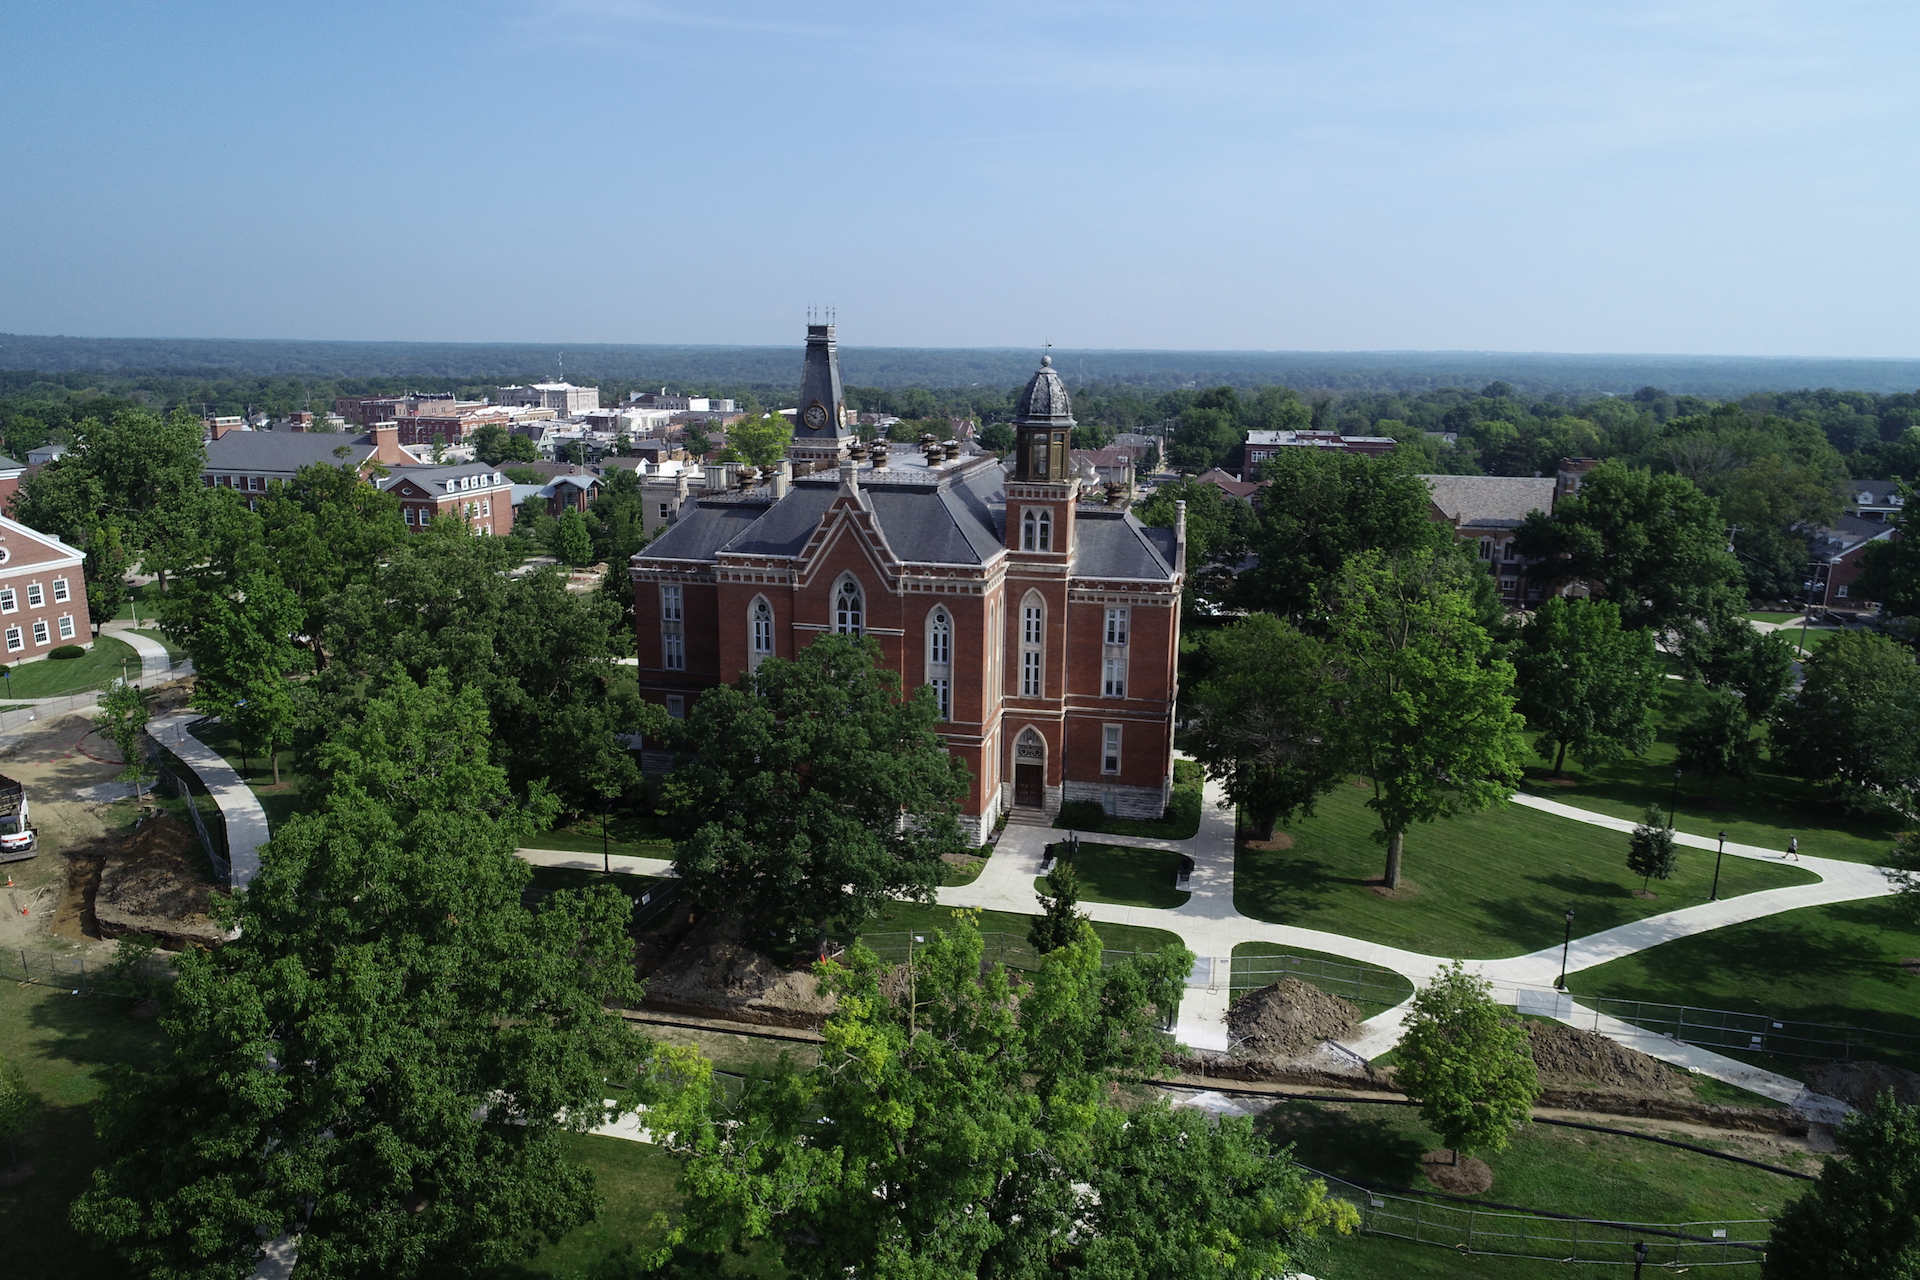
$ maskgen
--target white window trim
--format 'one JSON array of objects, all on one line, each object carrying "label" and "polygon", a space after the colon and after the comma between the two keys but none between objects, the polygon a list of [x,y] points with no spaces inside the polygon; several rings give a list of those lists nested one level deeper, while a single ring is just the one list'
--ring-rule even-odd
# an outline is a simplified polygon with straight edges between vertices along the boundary
[{"label": "white window trim", "polygon": [[45,618],[33,620],[32,629],[33,639],[36,646],[48,645],[51,640],[51,628]]},{"label": "white window trim", "polygon": [[770,601],[763,595],[756,595],[748,606],[748,629],[750,668],[755,671],[762,661],[773,654],[775,617]]},{"label": "white window trim", "polygon": [[1103,728],[1102,761],[1102,776],[1117,776],[1122,770],[1122,726],[1115,724],[1105,724]]},{"label": "white window trim", "polygon": [[54,592],[54,602],[59,603],[67,603],[71,597],[69,581],[66,577],[58,577],[53,580]]},{"label": "white window trim", "polygon": [[24,647],[24,632],[17,624],[8,627],[5,632],[8,652],[20,652]]},{"label": "white window trim", "polygon": [[1029,593],[1020,604],[1020,660],[1019,675],[1021,697],[1045,697],[1045,645],[1047,614],[1045,598],[1036,593]]},{"label": "white window trim", "polygon": [[62,614],[58,621],[58,634],[62,640],[70,640],[74,638],[76,631],[73,616],[69,614]]},{"label": "white window trim", "polygon": [[45,591],[42,583],[35,581],[27,583],[27,604],[29,608],[39,608],[45,605]]},{"label": "white window trim", "polygon": [[681,671],[686,670],[686,658],[684,624],[684,587],[680,584],[661,584],[659,590],[662,654],[663,669]]},{"label": "white window trim", "polygon": [[[831,600],[833,633],[845,635],[858,639],[865,634],[864,589],[856,578],[851,575],[845,575],[836,583]],[[852,600],[852,609],[848,610],[842,606],[842,600]]]}]

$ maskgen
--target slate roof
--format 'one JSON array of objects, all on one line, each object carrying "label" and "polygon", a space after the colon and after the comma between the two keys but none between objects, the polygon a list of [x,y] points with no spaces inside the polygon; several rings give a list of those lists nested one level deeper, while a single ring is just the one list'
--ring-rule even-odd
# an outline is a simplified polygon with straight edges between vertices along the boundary
[{"label": "slate roof", "polygon": [[1805,530],[1812,555],[1832,559],[1837,559],[1875,540],[1891,537],[1896,531],[1895,526],[1887,522],[1840,514],[1829,525]]},{"label": "slate roof", "polygon": [[25,469],[25,464],[20,463],[7,456],[0,456],[0,472],[9,471],[17,471]]},{"label": "slate roof", "polygon": [[1076,515],[1074,577],[1163,581],[1172,579],[1176,540],[1173,530],[1144,527],[1132,513],[1083,509]]},{"label": "slate roof", "polygon": [[[291,474],[306,466],[317,464],[333,466],[363,464],[375,451],[375,443],[365,435],[351,436],[340,433],[231,431],[207,443],[205,472],[284,472]],[[348,451],[344,456],[336,456],[334,451],[344,446]]]},{"label": "slate roof", "polygon": [[1053,368],[1050,355],[1043,355],[1040,368],[1035,372],[1017,400],[1013,418],[1014,425],[1030,424],[1048,426],[1074,426],[1068,393],[1057,371]]},{"label": "slate roof", "polygon": [[[506,478],[487,463],[475,463],[437,467],[427,466],[407,467],[382,480],[379,486],[384,489],[391,489],[403,482],[408,482],[437,496],[447,496],[457,492],[479,492],[506,487]],[[484,477],[487,482],[484,486],[461,490],[456,482],[469,477]]]},{"label": "slate roof", "polygon": [[1551,477],[1515,477],[1427,475],[1420,477],[1429,484],[1435,508],[1459,526],[1478,528],[1518,528],[1531,512],[1552,513],[1556,480]]}]

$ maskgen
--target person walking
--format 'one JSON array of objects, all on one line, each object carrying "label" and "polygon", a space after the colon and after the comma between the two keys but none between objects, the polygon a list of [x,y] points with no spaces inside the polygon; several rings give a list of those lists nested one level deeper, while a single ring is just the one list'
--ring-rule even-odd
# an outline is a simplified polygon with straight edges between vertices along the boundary
[{"label": "person walking", "polygon": [[1790,838],[1787,855],[1791,860],[1799,861],[1797,835]]}]

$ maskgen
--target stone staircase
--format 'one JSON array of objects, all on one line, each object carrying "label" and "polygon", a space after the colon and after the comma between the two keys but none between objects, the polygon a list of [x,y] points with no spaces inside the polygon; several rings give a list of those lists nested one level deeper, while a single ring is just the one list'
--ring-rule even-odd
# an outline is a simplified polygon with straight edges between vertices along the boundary
[{"label": "stone staircase", "polygon": [[1007,822],[1009,826],[1025,826],[1043,828],[1052,828],[1052,821],[1044,810],[1018,807],[1013,807],[1008,811]]}]

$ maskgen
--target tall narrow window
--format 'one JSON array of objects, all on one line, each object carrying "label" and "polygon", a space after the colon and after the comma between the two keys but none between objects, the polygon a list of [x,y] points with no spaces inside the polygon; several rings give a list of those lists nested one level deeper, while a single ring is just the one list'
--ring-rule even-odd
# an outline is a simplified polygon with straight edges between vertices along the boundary
[{"label": "tall narrow window", "polygon": [[45,645],[49,643],[50,633],[47,621],[39,618],[32,623],[34,643],[38,645]]},{"label": "tall narrow window", "polygon": [[1020,692],[1023,697],[1044,697],[1044,606],[1038,597],[1030,595],[1023,604],[1021,629]]},{"label": "tall narrow window", "polygon": [[953,620],[944,607],[936,607],[929,615],[927,627],[927,682],[932,689],[941,720],[952,719]]},{"label": "tall narrow window", "polygon": [[1124,657],[1114,657],[1110,656],[1103,660],[1103,692],[1105,696],[1116,697],[1124,697],[1126,692],[1126,661]]},{"label": "tall narrow window", "polygon": [[75,634],[75,623],[71,614],[64,614],[58,619],[59,634],[62,639],[72,639]]},{"label": "tall narrow window", "polygon": [[1038,514],[1038,551],[1047,552],[1051,551],[1051,512],[1042,509]]},{"label": "tall narrow window", "polygon": [[1125,607],[1105,609],[1105,623],[1102,672],[1102,691],[1104,696],[1124,697],[1126,693],[1127,669],[1127,647],[1129,623],[1129,610]]},{"label": "tall narrow window", "polygon": [[859,585],[855,580],[848,578],[842,581],[836,593],[835,606],[835,632],[859,638],[863,631],[863,600]]},{"label": "tall narrow window", "polygon": [[762,660],[773,653],[774,618],[770,603],[763,597],[756,597],[750,612],[750,666],[756,670]]},{"label": "tall narrow window", "polygon": [[1105,643],[1111,645],[1123,645],[1127,644],[1128,618],[1128,608],[1108,608],[1106,612],[1106,628]]},{"label": "tall narrow window", "polygon": [[660,589],[663,669],[685,670],[685,649],[683,587],[677,584],[663,584]]},{"label": "tall narrow window", "polygon": [[1037,530],[1038,524],[1036,511],[1029,509],[1024,514],[1022,518],[1022,529],[1021,548],[1024,552],[1037,550]]},{"label": "tall narrow window", "polygon": [[1102,771],[1106,774],[1119,774],[1121,766],[1121,725],[1106,725],[1103,730],[1103,758]]},{"label": "tall narrow window", "polygon": [[43,607],[44,599],[42,584],[35,582],[29,584],[27,588],[27,602],[29,607]]},{"label": "tall narrow window", "polygon": [[63,576],[53,580],[55,602],[68,602],[70,598],[69,580]]}]

